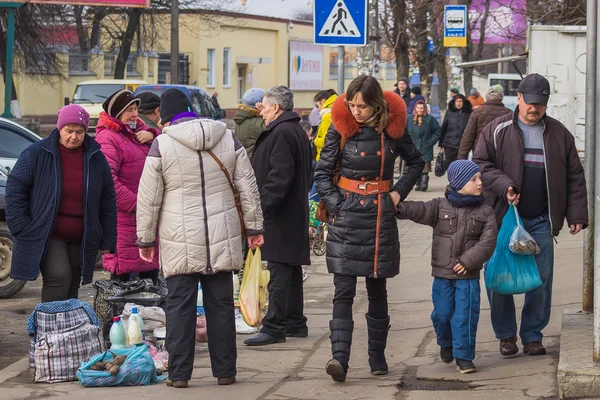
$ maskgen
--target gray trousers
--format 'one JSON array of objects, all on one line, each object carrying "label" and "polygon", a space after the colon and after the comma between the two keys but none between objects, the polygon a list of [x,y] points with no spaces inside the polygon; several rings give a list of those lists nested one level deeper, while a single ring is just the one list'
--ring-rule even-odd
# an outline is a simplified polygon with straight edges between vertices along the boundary
[{"label": "gray trousers", "polygon": [[40,265],[40,269],[43,279],[43,283],[41,295],[41,302],[59,301],[78,298],[78,290],[80,285],[82,264],[81,253],[81,242],[68,242],[51,239],[46,254]]}]

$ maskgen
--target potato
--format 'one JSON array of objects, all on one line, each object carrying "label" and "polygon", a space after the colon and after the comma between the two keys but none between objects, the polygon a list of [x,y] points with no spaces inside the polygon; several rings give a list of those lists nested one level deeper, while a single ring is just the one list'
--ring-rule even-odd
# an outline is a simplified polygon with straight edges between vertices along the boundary
[{"label": "potato", "polygon": [[92,366],[96,368],[94,370],[100,371],[104,371],[105,369],[105,365],[101,362],[97,362]]},{"label": "potato", "polygon": [[110,374],[113,376],[117,375],[120,369],[120,366],[116,365],[113,365],[109,370]]},{"label": "potato", "polygon": [[93,365],[88,369],[94,371],[99,371],[98,367],[94,364],[95,365]]},{"label": "potato", "polygon": [[125,361],[127,357],[127,356],[122,354],[122,355],[117,356],[114,361],[114,365],[121,366]]},{"label": "potato", "polygon": [[115,365],[111,362],[106,362],[104,366],[107,371],[111,369],[109,368],[111,368]]}]

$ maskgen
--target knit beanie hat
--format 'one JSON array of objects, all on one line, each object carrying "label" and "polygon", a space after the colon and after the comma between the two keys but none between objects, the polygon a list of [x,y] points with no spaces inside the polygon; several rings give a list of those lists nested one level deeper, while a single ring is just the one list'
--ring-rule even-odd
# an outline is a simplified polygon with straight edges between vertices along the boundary
[{"label": "knit beanie hat", "polygon": [[469,181],[476,173],[480,172],[479,167],[473,161],[469,160],[456,160],[449,165],[447,172],[447,174],[450,186],[457,191],[461,190]]},{"label": "knit beanie hat", "polygon": [[422,93],[422,91],[420,87],[418,86],[416,86],[411,88],[411,92],[416,95],[421,95]]},{"label": "knit beanie hat", "polygon": [[450,91],[451,93],[458,94],[460,93],[458,88],[454,88],[456,87],[450,89]]},{"label": "knit beanie hat", "polygon": [[259,102],[262,102],[265,92],[263,89],[257,88],[252,88],[250,89],[244,93],[243,97],[243,101],[246,106],[253,108],[255,108],[255,104]]},{"label": "knit beanie hat", "polygon": [[111,116],[117,118],[131,105],[135,103],[139,106],[140,102],[140,99],[134,97],[133,93],[128,90],[124,89],[116,92],[108,98],[105,101],[102,106],[105,112]]},{"label": "knit beanie hat", "polygon": [[187,112],[193,112],[192,105],[189,99],[185,93],[175,88],[166,90],[162,95],[161,99],[160,118],[163,125],[173,120],[173,118],[180,114]]},{"label": "knit beanie hat", "polygon": [[408,86],[406,87],[410,87],[410,83],[408,79],[409,78],[404,77],[400,77],[398,80],[398,82],[403,82]]},{"label": "knit beanie hat", "polygon": [[74,124],[83,126],[86,132],[88,128],[90,116],[88,112],[84,108],[79,105],[75,104],[71,104],[63,107],[58,111],[58,117],[57,126],[58,130],[60,130],[67,125]]},{"label": "knit beanie hat", "polygon": [[503,92],[503,87],[500,85],[494,85],[489,88],[487,93],[486,96],[486,100],[488,101],[492,100],[492,101],[496,100],[501,101],[503,100],[504,93]]},{"label": "knit beanie hat", "polygon": [[474,96],[478,94],[478,92],[476,88],[472,88],[470,91],[470,95]]},{"label": "knit beanie hat", "polygon": [[139,109],[144,110],[154,110],[161,106],[161,100],[159,96],[151,92],[143,92],[134,97],[140,101]]}]

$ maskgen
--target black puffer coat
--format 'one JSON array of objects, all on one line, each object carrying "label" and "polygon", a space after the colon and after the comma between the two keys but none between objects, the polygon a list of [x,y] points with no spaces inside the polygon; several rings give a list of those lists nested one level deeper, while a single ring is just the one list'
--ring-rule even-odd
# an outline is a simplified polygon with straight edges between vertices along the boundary
[{"label": "black puffer coat", "polygon": [[[392,92],[385,92],[385,98],[388,104],[389,123],[384,133],[384,152],[381,153],[381,137],[374,127],[360,127],[350,113],[345,104],[345,94],[337,99],[332,108],[332,124],[327,135],[315,173],[315,181],[320,197],[324,201],[331,218],[327,240],[327,264],[329,272],[345,275],[389,278],[399,274],[400,252],[397,224],[395,219],[396,209],[388,193],[365,196],[343,190],[333,184],[332,179],[338,158],[340,161],[340,175],[353,180],[393,180],[394,162],[398,155],[407,163],[404,174],[392,189],[400,194],[402,199],[406,198],[420,177],[425,164],[409,134],[405,133],[406,119],[406,106],[401,98]],[[340,142],[342,135],[347,139],[340,159]]]},{"label": "black puffer coat", "polygon": [[[459,149],[462,137],[469,120],[472,110],[472,105],[464,96],[459,94],[454,97],[450,102],[441,127],[440,146],[446,148]],[[455,103],[457,98],[463,98],[463,106],[460,110],[456,108]]]}]

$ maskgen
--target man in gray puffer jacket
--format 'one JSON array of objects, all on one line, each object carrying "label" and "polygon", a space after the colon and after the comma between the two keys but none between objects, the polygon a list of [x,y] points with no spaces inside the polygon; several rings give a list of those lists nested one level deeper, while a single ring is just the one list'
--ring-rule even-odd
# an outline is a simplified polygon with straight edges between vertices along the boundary
[{"label": "man in gray puffer jacket", "polygon": [[[219,385],[235,384],[236,368],[236,339],[232,271],[240,269],[243,263],[242,247],[243,233],[248,237],[248,247],[255,248],[263,245],[263,219],[258,189],[252,167],[244,149],[233,133],[222,122],[199,118],[192,110],[191,103],[184,93],[176,89],[169,89],[162,94],[161,120],[165,127],[162,134],[154,140],[146,161],[139,187],[136,216],[138,243],[142,259],[151,259],[158,233],[161,269],[166,279],[169,293],[166,306],[167,331],[166,344],[169,354],[169,386],[186,387],[193,371],[198,281],[202,286],[212,372]],[[233,188],[240,193],[242,216],[238,213]]]}]

